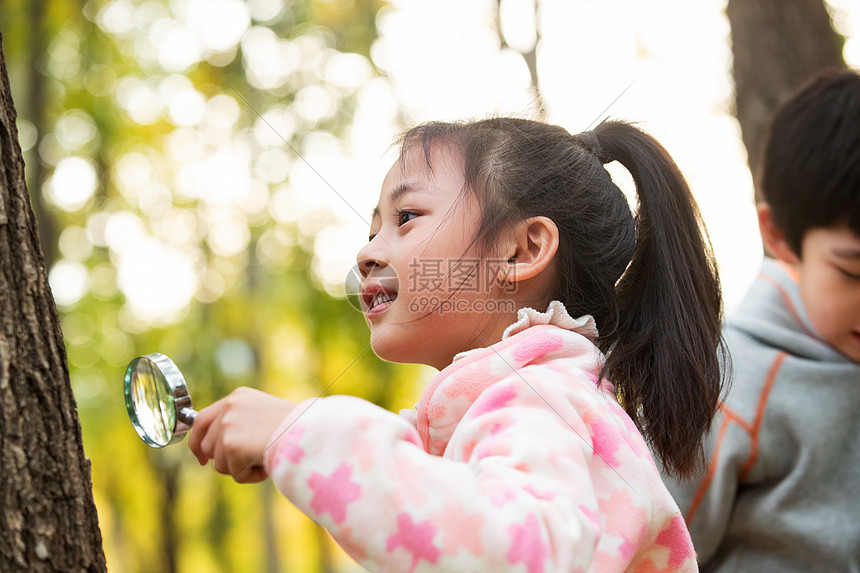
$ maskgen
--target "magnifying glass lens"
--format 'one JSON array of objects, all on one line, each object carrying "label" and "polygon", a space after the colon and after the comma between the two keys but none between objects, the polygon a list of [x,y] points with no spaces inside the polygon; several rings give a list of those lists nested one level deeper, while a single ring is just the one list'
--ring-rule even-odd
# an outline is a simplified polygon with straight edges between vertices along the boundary
[{"label": "magnifying glass lens", "polygon": [[192,425],[197,413],[193,408],[184,377],[173,361],[162,353],[152,353],[132,360],[126,371],[124,379],[124,391],[126,408],[134,428],[143,441],[152,447],[159,448],[181,441]]},{"label": "magnifying glass lens", "polygon": [[162,447],[168,445],[171,441],[176,423],[176,412],[174,404],[174,397],[169,384],[162,372],[151,360],[141,357],[131,370],[130,391],[133,408],[133,414],[132,421],[138,432],[145,441],[151,441],[155,447]]}]

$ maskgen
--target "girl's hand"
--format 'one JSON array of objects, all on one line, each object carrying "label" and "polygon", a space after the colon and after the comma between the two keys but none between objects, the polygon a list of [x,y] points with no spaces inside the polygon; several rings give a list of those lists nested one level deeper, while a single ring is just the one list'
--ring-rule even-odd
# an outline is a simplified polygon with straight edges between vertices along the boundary
[{"label": "girl's hand", "polygon": [[272,435],[293,407],[295,403],[246,387],[239,387],[226,397],[199,411],[196,417],[189,440],[189,447],[203,466],[212,458],[214,469],[220,473],[229,474],[239,483],[250,483],[262,481],[268,477],[263,465],[263,454],[270,445]]}]

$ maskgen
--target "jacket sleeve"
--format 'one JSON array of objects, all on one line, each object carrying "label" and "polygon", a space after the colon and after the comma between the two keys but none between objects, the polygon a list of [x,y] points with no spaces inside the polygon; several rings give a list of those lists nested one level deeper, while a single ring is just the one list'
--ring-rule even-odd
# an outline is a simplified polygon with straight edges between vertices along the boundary
[{"label": "jacket sleeve", "polygon": [[606,397],[583,397],[558,382],[544,383],[509,377],[485,389],[460,422],[442,457],[428,454],[415,427],[401,417],[354,397],[334,396],[300,403],[283,423],[266,458],[266,466],[279,490],[306,514],[326,528],[347,552],[371,571],[449,571],[454,570],[513,571],[567,571],[590,568],[602,525],[588,463],[594,454],[588,418],[595,403]]}]

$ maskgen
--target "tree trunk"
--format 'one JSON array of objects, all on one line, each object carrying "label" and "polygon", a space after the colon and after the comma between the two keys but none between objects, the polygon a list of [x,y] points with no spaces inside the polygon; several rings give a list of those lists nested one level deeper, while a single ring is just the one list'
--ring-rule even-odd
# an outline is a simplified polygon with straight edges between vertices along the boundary
[{"label": "tree trunk", "polygon": [[29,105],[28,115],[36,129],[37,137],[33,147],[32,162],[30,166],[30,178],[29,187],[32,191],[31,200],[38,224],[40,243],[48,268],[55,262],[58,236],[55,219],[46,207],[43,189],[45,181],[45,166],[39,154],[39,149],[46,131],[46,78],[40,69],[39,60],[47,57],[46,0],[30,0],[29,11],[29,20],[30,28],[28,47],[30,64],[28,72],[28,82],[27,97]]},{"label": "tree trunk", "polygon": [[[736,115],[741,127],[743,140],[748,153],[750,170],[757,176],[759,157],[770,119],[777,106],[791,92],[814,74],[828,67],[844,66],[842,51],[844,40],[833,29],[823,0],[728,0],[727,15],[731,26],[736,105]],[[756,201],[760,197],[756,189]]]},{"label": "tree trunk", "polygon": [[164,489],[164,502],[161,509],[162,514],[161,525],[161,538],[164,560],[162,564],[164,573],[178,573],[178,549],[177,542],[178,538],[176,512],[176,507],[178,498],[179,470],[178,464],[166,461],[159,469],[159,479]]},{"label": "tree trunk", "polygon": [[[540,85],[537,64],[537,52],[541,39],[541,30],[538,24],[540,6],[538,0],[536,0],[534,10],[534,24],[536,35],[536,39],[534,44],[529,51],[525,52],[517,50],[523,58],[527,66],[530,76],[532,89],[534,93],[536,110],[538,114],[538,118],[543,119],[546,117],[546,107]],[[502,31],[501,16],[501,10],[502,0],[497,0],[496,21],[496,27],[501,49],[509,47]]]},{"label": "tree trunk", "polygon": [[24,165],[15,123],[16,115],[12,100],[0,37],[0,491],[3,497],[0,512],[0,569],[35,571],[106,571],[96,508],[93,500],[89,461],[84,456],[81,432],[72,391],[58,316],[49,286],[35,218],[30,204],[25,181]]}]

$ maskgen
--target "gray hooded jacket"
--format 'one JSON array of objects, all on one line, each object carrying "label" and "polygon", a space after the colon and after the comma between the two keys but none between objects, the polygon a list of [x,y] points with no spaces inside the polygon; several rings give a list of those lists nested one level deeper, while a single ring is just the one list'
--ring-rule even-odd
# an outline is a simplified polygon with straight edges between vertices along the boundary
[{"label": "gray hooded jacket", "polygon": [[706,440],[707,471],[698,480],[682,483],[667,478],[667,485],[684,513],[704,572],[860,572],[860,365],[850,361],[816,337],[802,306],[797,285],[787,268],[767,259],[739,309],[724,329],[733,364],[732,386]]}]

